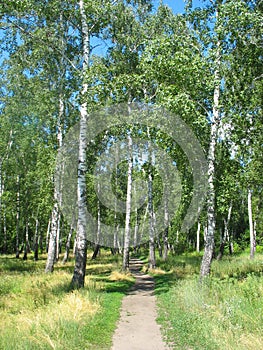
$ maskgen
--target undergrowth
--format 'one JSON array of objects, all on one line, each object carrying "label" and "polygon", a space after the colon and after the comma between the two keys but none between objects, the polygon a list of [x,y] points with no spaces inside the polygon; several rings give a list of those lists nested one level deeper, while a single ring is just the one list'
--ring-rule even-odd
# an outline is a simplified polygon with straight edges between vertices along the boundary
[{"label": "undergrowth", "polygon": [[200,265],[199,257],[190,255],[177,257],[170,256],[167,263],[159,262],[162,273],[152,270],[156,283],[156,294],[158,299],[159,311],[158,321],[161,325],[166,340],[173,349],[214,350],[255,350],[263,348],[263,256],[258,254],[254,260],[250,260],[247,256],[226,257],[221,261],[214,261],[212,265],[211,276],[201,283],[198,274]]},{"label": "undergrowth", "polygon": [[27,261],[18,260],[8,256],[0,256],[0,349],[7,350],[28,350],[55,349],[59,350],[73,348],[78,350],[93,349],[110,349],[111,341],[118,317],[122,298],[133,283],[133,278],[119,272],[119,258],[103,253],[97,260],[93,261],[88,260],[85,288],[77,291],[70,290],[70,282],[72,277],[73,261],[63,265],[58,263],[53,274],[44,274],[45,256],[41,257],[40,261],[34,262],[31,258]]}]

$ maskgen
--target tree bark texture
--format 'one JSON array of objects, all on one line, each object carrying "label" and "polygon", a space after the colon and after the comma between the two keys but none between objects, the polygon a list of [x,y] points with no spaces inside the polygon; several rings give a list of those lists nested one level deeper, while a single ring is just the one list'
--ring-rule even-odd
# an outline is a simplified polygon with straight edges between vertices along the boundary
[{"label": "tree bark texture", "polygon": [[75,252],[75,265],[72,280],[72,284],[73,288],[80,288],[84,287],[86,270],[87,252],[86,219],[86,159],[87,137],[87,124],[88,116],[87,103],[84,99],[88,89],[88,85],[84,82],[86,74],[88,70],[90,61],[90,36],[87,18],[84,6],[84,1],[80,0],[79,3],[81,23],[82,33],[83,62],[82,73],[82,89],[81,93],[82,97],[82,102],[80,108],[80,126],[79,135],[78,178],[77,187],[78,209],[78,215],[77,230]]}]

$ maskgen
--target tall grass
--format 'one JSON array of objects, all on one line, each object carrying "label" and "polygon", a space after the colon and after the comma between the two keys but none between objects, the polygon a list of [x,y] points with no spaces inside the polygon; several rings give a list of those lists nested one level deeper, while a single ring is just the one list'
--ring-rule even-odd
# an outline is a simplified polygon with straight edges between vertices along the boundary
[{"label": "tall grass", "polygon": [[72,275],[73,262],[65,265],[58,264],[53,274],[47,274],[43,273],[45,257],[37,263],[32,260],[26,262],[8,257],[0,257],[0,349],[6,350],[57,349],[75,349],[79,350],[90,349],[109,349],[113,332],[118,318],[122,297],[133,282],[132,278],[118,273],[119,262],[117,258],[106,255],[102,255],[97,261],[90,261],[87,267],[87,275],[84,289],[77,291],[73,291],[69,288]]},{"label": "tall grass", "polygon": [[[197,271],[198,264],[195,258],[181,256],[181,266],[176,265],[178,258],[170,258],[168,265],[172,267],[172,261],[176,259],[174,266],[170,272],[170,278],[166,280],[164,275],[155,275],[157,288],[156,293],[158,298],[159,312],[159,318],[166,340],[171,344],[173,349],[212,350],[216,349],[225,350],[257,350],[263,348],[263,255],[252,261],[243,256],[231,258],[225,258],[220,262],[215,261],[212,266],[211,276],[204,283],[200,284],[199,278]],[[169,283],[172,276],[173,284]]]}]

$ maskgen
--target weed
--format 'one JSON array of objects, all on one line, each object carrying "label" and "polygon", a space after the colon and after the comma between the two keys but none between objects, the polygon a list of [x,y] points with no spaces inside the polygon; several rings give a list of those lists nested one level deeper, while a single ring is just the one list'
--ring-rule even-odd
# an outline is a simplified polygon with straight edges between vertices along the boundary
[{"label": "weed", "polygon": [[[196,260],[189,258],[182,257],[172,258],[167,264],[170,271],[165,275],[154,275],[156,283],[156,293],[158,298],[159,312],[158,320],[162,326],[163,333],[167,341],[173,344],[173,349],[200,349],[212,350],[216,349],[229,350],[255,350],[263,347],[263,340],[262,336],[263,330],[263,289],[262,256],[252,261],[243,256],[239,256],[231,258],[226,258],[221,262],[213,262],[211,275],[204,283],[200,284],[198,275],[193,273],[196,269]],[[179,265],[180,258],[186,265]],[[171,284],[171,276],[173,276],[173,281]],[[176,264],[172,268],[172,262]],[[164,263],[161,268],[165,268]],[[187,268],[188,264],[192,266]]]}]

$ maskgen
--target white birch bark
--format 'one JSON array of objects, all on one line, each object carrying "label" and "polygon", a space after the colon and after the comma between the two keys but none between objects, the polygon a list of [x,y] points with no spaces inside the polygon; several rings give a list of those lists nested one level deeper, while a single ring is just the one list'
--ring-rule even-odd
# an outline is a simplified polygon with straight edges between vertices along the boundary
[{"label": "white birch bark", "polygon": [[85,97],[89,86],[84,82],[85,76],[89,67],[90,55],[90,36],[87,19],[84,6],[84,0],[79,0],[80,15],[81,19],[82,39],[82,52],[83,56],[82,79],[82,91],[81,89],[82,102],[80,108],[80,121],[79,144],[78,180],[77,187],[78,209],[78,216],[77,229],[75,253],[75,265],[72,280],[72,286],[75,288],[79,288],[84,287],[86,270],[87,250],[86,225],[86,181],[85,177],[86,173],[86,159],[87,137],[87,121],[88,117],[87,104]]},{"label": "white birch bark", "polygon": [[166,184],[165,184],[164,203],[164,224],[165,228],[163,236],[163,246],[164,244],[163,260],[165,261],[167,260],[169,247],[168,244],[169,223],[168,202],[168,189]]},{"label": "white birch bark", "polygon": [[[92,260],[96,259],[96,258],[100,251],[100,247],[101,233],[101,212],[100,201],[98,198],[97,205],[97,234],[94,251],[92,256]],[[100,192],[100,187],[99,183],[97,189],[99,195]]]},{"label": "white birch bark", "polygon": [[[4,193],[4,183],[3,179],[5,178],[5,174],[3,175],[2,171],[2,167],[5,160],[9,159],[9,151],[11,150],[12,144],[12,139],[13,131],[11,130],[10,132],[9,141],[7,145],[5,154],[0,158],[0,235],[3,229],[4,236],[3,253],[7,253],[7,238],[6,219],[5,206],[2,201],[2,197]],[[3,220],[3,228],[2,226],[2,219]]]},{"label": "white birch bark", "polygon": [[[216,53],[215,67],[214,78],[214,82],[213,111],[211,123],[210,140],[208,155],[208,185],[207,208],[207,230],[205,246],[204,253],[201,265],[200,274],[201,279],[204,277],[209,275],[210,271],[214,248],[215,220],[215,191],[214,184],[215,172],[216,148],[219,124],[220,120],[220,110],[219,106],[220,94],[220,84],[221,80],[220,77],[221,47],[221,43],[219,38],[217,42]],[[218,21],[218,8],[216,11],[216,17]]]},{"label": "white birch bark", "polygon": [[[149,222],[149,260],[148,265],[150,269],[154,269],[156,265],[155,252],[154,231],[154,219],[153,198],[153,177],[151,168],[152,160],[152,150],[150,144],[149,145],[148,149],[149,157],[149,168],[150,166],[148,173],[148,202]],[[147,130],[147,134],[150,141],[150,131],[148,126]]]},{"label": "white birch bark", "polygon": [[[54,193],[54,203],[51,216],[51,233],[49,237],[48,254],[45,271],[47,272],[53,272],[55,263],[59,258],[59,252],[60,230],[61,214],[60,209],[62,201],[61,195],[62,191],[60,189],[58,192],[55,186]],[[63,79],[59,87],[59,97],[58,116],[56,125],[57,127],[57,140],[58,150],[62,148],[63,142],[63,123],[64,113],[65,105],[64,107],[63,86]],[[65,72],[64,66],[65,64],[64,60],[65,44],[64,30],[63,21],[63,17],[61,13],[60,19],[60,23],[61,45],[61,57],[60,64],[62,79],[64,78]],[[63,186],[63,184],[60,185]]]},{"label": "white birch bark", "polygon": [[29,225],[28,218],[26,218],[25,235],[24,253],[23,260],[27,260],[27,255],[30,251],[29,238]]},{"label": "white birch bark", "polygon": [[46,253],[48,253],[49,243],[50,232],[51,224],[51,219],[49,219],[48,224],[46,235]]},{"label": "white birch bark", "polygon": [[53,272],[56,256],[56,243],[57,231],[58,211],[59,210],[57,201],[56,203],[55,201],[52,212],[50,224],[50,230],[48,248],[48,255],[45,270],[46,274],[47,273]]},{"label": "white birch bark", "polygon": [[38,213],[37,211],[37,215],[35,219],[35,230],[34,247],[34,260],[36,261],[38,260],[38,256],[39,240],[39,236],[38,232],[39,226]]},{"label": "white birch bark", "polygon": [[16,258],[19,258],[19,242],[20,220],[20,179],[18,174],[16,183],[17,187],[16,205]]},{"label": "white birch bark", "polygon": [[148,180],[148,197],[149,217],[149,263],[148,265],[150,269],[154,269],[156,265],[155,252],[154,232],[154,222],[153,203],[153,191],[152,184],[153,182],[152,175],[151,171],[149,171]]},{"label": "white birch bark", "polygon": [[256,245],[254,231],[253,219],[252,204],[252,190],[250,189],[248,189],[248,211],[249,223],[250,241],[250,259],[252,259],[254,258]]},{"label": "white birch bark", "polygon": [[196,239],[196,252],[199,253],[200,251],[200,238],[201,224],[199,219],[198,222],[197,230]]},{"label": "white birch bark", "polygon": [[[55,263],[58,258],[58,254],[57,249],[59,240],[60,214],[59,206],[59,202],[61,202],[61,194],[57,192],[56,186],[54,192],[54,203],[51,216],[51,229],[49,237],[48,250],[48,254],[45,271],[46,273],[53,272]],[[58,142],[58,148],[62,147],[62,132],[61,123],[62,117],[64,113],[64,105],[61,101],[61,97],[60,96],[59,113],[59,117],[57,122],[58,130],[57,138]]]},{"label": "white birch bark", "polygon": [[132,189],[132,171],[133,167],[132,150],[132,139],[129,133],[128,138],[128,148],[129,152],[128,167],[127,186],[126,203],[126,207],[125,228],[124,236],[123,255],[123,262],[122,267],[124,271],[128,270],[129,266],[129,257],[130,235],[130,223],[131,211]]}]

